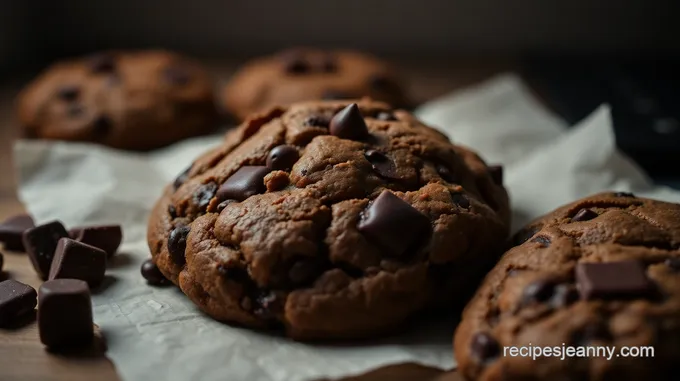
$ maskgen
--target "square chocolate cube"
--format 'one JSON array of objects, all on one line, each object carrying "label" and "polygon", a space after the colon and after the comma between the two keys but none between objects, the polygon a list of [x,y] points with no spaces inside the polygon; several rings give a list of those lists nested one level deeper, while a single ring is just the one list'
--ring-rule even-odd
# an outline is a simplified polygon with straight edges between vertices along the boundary
[{"label": "square chocolate cube", "polygon": [[45,282],[39,289],[38,304],[38,325],[41,342],[50,348],[61,348],[85,346],[91,343],[94,336],[91,298],[87,283],[81,280],[71,279],[58,279]]},{"label": "square chocolate cube", "polygon": [[49,280],[68,278],[75,279],[79,279],[87,282],[90,287],[95,287],[99,285],[104,278],[106,266],[106,253],[100,249],[74,240],[69,238],[61,238],[57,246],[49,273]]}]

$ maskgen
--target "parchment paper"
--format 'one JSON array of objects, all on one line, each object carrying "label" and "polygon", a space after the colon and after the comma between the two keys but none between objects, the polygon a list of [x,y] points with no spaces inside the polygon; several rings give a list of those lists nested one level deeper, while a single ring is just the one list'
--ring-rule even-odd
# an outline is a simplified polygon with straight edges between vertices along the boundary
[{"label": "parchment paper", "polygon": [[[451,337],[454,327],[444,322],[427,326],[405,334],[358,345],[309,345],[292,342],[284,338],[218,323],[202,314],[175,287],[159,288],[147,286],[139,274],[139,266],[149,255],[145,237],[147,215],[165,185],[202,152],[219,143],[220,135],[190,140],[149,154],[131,154],[90,145],[53,142],[19,141],[15,147],[15,159],[20,177],[20,197],[39,223],[59,218],[68,226],[111,222],[123,224],[125,238],[119,254],[112,261],[103,290],[93,296],[95,322],[101,326],[108,343],[108,354],[124,381],[161,380],[177,381],[198,380],[218,380],[241,381],[276,380],[298,381],[353,375],[388,364],[411,361],[448,369],[453,367]],[[506,75],[465,91],[433,101],[417,110],[420,117],[445,131],[454,141],[472,146],[492,163],[505,163],[505,182],[512,196],[514,228],[566,202],[601,190],[614,189],[680,202],[680,193],[666,188],[654,187],[636,165],[616,151],[608,108],[603,106],[577,128],[568,130],[562,121],[538,104],[516,76]]]}]

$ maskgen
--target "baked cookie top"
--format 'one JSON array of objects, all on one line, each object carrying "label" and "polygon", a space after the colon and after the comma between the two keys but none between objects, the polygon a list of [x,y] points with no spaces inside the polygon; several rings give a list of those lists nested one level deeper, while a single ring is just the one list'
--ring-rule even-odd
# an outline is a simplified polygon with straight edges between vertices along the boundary
[{"label": "baked cookie top", "polygon": [[18,118],[27,137],[61,140],[94,142],[117,148],[136,150],[145,150],[160,147],[188,137],[206,133],[216,127],[216,112],[212,83],[207,73],[194,61],[166,51],[140,51],[136,52],[107,52],[52,65],[27,86],[18,97]]},{"label": "baked cookie top", "polygon": [[307,48],[299,48],[284,51],[272,56],[256,59],[245,64],[222,90],[223,104],[226,110],[241,121],[254,112],[259,112],[274,106],[283,106],[302,101],[321,100],[353,99],[365,96],[388,103],[395,107],[407,107],[408,103],[402,84],[392,68],[384,62],[370,55],[350,50],[323,50]]},{"label": "baked cookie top", "polygon": [[[460,369],[467,377],[477,380],[553,380],[564,379],[603,380],[678,379],[680,374],[675,363],[680,353],[680,205],[636,197],[632,194],[619,192],[598,194],[564,206],[530,224],[516,235],[517,246],[508,251],[486,278],[465,311],[454,340],[455,354]],[[568,357],[564,360],[554,357],[513,357],[503,353],[505,347],[530,345],[535,347],[592,346],[616,346],[617,350],[625,346],[653,346],[655,353],[652,358],[615,356],[610,360],[600,357]]]},{"label": "baked cookie top", "polygon": [[148,237],[153,259],[162,272],[206,312],[215,318],[256,327],[280,324],[296,339],[346,338],[376,335],[404,322],[408,317],[430,305],[450,305],[471,285],[475,284],[495,260],[507,236],[509,215],[508,198],[502,183],[500,168],[487,166],[477,155],[467,149],[450,143],[444,135],[422,124],[410,114],[367,99],[353,103],[338,101],[302,103],[256,115],[227,135],[223,144],[198,159],[168,187],[151,216]]}]

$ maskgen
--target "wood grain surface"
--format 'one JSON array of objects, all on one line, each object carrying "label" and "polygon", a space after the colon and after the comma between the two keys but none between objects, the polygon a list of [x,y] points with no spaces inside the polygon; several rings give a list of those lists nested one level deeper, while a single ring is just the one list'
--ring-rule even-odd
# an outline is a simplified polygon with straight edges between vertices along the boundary
[{"label": "wood grain surface", "polygon": [[[34,315],[8,329],[0,329],[0,381],[120,381],[114,366],[106,356],[104,339],[98,338],[92,347],[80,353],[54,354],[47,352],[39,341]],[[487,78],[500,71],[515,68],[511,59],[462,59],[455,62],[426,64],[420,63],[404,63],[400,66],[416,100],[421,102]],[[16,182],[11,153],[12,142],[18,137],[17,125],[13,116],[14,97],[22,84],[17,83],[0,87],[0,220],[22,212],[23,208],[16,196]],[[364,375],[344,379],[348,381],[399,381],[403,380],[446,381],[463,380],[454,372],[447,372],[414,364],[397,364],[374,370]],[[41,282],[34,272],[25,254],[3,251],[5,260],[4,273],[0,273],[0,279],[10,278],[29,284],[37,289]],[[221,84],[227,79],[234,65],[230,63],[207,63]]]}]

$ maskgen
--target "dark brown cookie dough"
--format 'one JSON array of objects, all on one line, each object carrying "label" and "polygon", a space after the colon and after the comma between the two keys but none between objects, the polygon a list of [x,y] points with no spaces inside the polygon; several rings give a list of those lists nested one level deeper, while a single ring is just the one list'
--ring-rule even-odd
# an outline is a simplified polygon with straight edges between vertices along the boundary
[{"label": "dark brown cookie dough", "polygon": [[153,211],[147,236],[154,261],[166,277],[175,283],[203,310],[214,318],[253,327],[284,326],[288,335],[296,339],[355,338],[379,334],[397,326],[417,312],[431,306],[451,306],[470,285],[475,285],[497,257],[508,232],[509,211],[506,190],[494,180],[485,163],[473,152],[452,144],[442,134],[420,122],[407,112],[391,110],[386,104],[363,100],[352,106],[340,101],[301,103],[252,117],[228,134],[223,145],[199,158],[168,187]]},{"label": "dark brown cookie dough", "polygon": [[408,107],[409,103],[399,79],[389,65],[367,54],[345,50],[331,51],[298,48],[284,51],[273,56],[257,59],[249,62],[238,71],[222,91],[223,105],[227,112],[242,120],[254,112],[259,112],[275,106],[283,106],[302,101],[321,100],[354,99],[367,96],[373,99],[386,102],[395,107]]},{"label": "dark brown cookie dough", "polygon": [[109,52],[53,65],[27,86],[18,98],[18,117],[26,137],[60,140],[94,142],[121,149],[146,150],[163,146],[190,137],[210,132],[217,125],[216,110],[211,80],[203,68],[190,59],[166,51],[143,51],[139,52]]},{"label": "dark brown cookie dough", "polygon": [[[680,353],[680,205],[640,198],[628,193],[601,193],[564,206],[530,224],[515,237],[517,246],[508,251],[486,278],[474,298],[466,308],[454,341],[455,356],[461,370],[468,378],[477,380],[676,380],[680,378],[677,362]],[[521,346],[561,347],[566,346],[652,346],[655,352],[653,357],[614,357],[610,360],[600,357],[568,357],[564,360],[553,357],[528,358],[503,355],[504,347]]]}]

